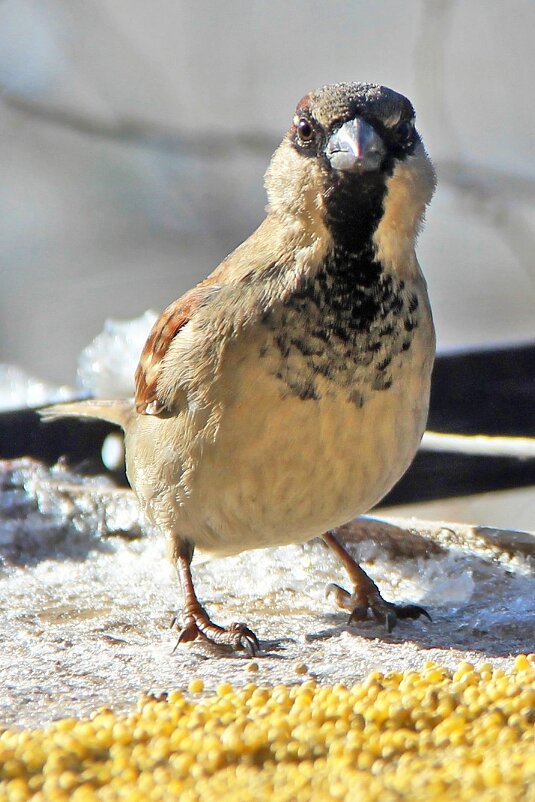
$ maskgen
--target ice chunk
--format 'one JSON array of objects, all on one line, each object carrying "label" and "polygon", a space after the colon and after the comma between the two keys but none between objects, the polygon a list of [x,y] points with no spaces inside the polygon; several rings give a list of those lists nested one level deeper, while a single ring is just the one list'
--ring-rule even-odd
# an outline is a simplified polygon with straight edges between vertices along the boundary
[{"label": "ice chunk", "polygon": [[81,352],[78,360],[77,383],[82,391],[96,397],[123,398],[132,396],[134,391],[134,375],[141,351],[151,328],[158,316],[154,310],[148,310],[138,318],[126,321],[106,320],[103,331]]},{"label": "ice chunk", "polygon": [[0,563],[31,563],[53,554],[72,559],[84,559],[88,551],[95,547],[111,549],[110,540],[114,535],[129,539],[141,537],[141,518],[139,508],[132,491],[115,487],[113,481],[106,476],[86,477],[73,473],[60,464],[51,469],[29,458],[0,462]]},{"label": "ice chunk", "polygon": [[66,386],[57,386],[38,379],[15,365],[0,363],[0,411],[4,411],[20,409],[27,407],[34,408],[44,405],[73,399],[75,395],[73,388]]},{"label": "ice chunk", "polygon": [[133,395],[135,370],[145,341],[151,328],[158,316],[156,312],[149,310],[138,318],[127,321],[106,320],[104,330],[81,352],[78,362],[77,381],[78,391],[68,385],[57,386],[36,378],[18,366],[0,363],[0,411],[16,410],[28,407],[33,408],[59,402],[72,400],[83,395],[124,398]]}]

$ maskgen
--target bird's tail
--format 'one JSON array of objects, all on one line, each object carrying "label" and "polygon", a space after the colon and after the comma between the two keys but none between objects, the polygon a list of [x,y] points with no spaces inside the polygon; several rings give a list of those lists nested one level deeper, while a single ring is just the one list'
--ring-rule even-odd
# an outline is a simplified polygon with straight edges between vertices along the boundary
[{"label": "bird's tail", "polygon": [[96,418],[120,425],[124,430],[134,410],[132,400],[99,400],[94,399],[69,403],[56,404],[38,411],[44,421],[49,421],[65,417]]}]

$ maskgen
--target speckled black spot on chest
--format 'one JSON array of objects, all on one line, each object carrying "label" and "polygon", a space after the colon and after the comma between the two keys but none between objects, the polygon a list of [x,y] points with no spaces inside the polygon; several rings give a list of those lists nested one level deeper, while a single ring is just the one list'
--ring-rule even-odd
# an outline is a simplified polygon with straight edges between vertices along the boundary
[{"label": "speckled black spot on chest", "polygon": [[315,277],[304,282],[285,304],[264,316],[264,324],[272,333],[272,347],[265,353],[276,352],[273,371],[281,383],[283,395],[293,395],[305,400],[343,392],[352,403],[362,407],[372,393],[388,391],[395,381],[395,368],[400,355],[409,349],[414,331],[417,326],[417,298],[405,291],[404,283],[390,274],[384,273],[369,253],[353,254],[339,248],[326,261]]}]

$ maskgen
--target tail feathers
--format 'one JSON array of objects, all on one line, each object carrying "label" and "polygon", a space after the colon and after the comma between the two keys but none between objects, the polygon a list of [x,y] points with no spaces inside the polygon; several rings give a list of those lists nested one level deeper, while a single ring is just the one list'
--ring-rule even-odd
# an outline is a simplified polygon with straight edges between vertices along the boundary
[{"label": "tail feathers", "polygon": [[38,411],[44,421],[50,421],[65,417],[96,418],[120,425],[124,430],[133,412],[133,402],[129,400],[98,400],[94,399],[69,403],[63,403],[44,408]]}]

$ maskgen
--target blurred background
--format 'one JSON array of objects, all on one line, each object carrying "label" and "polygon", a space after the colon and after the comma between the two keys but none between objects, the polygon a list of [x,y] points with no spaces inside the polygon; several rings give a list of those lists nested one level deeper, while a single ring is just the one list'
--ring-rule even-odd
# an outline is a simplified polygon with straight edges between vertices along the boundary
[{"label": "blurred background", "polygon": [[262,177],[271,155],[290,123],[295,103],[307,91],[327,82],[365,80],[384,83],[408,95],[416,106],[419,129],[438,169],[439,183],[418,252],[429,283],[441,350],[528,340],[535,336],[535,152],[533,86],[535,4],[527,0],[403,0],[315,2],[311,0],[226,0],[3,0],[0,4],[0,362],[16,363],[42,378],[58,382],[74,382],[77,354],[102,328],[105,318],[133,318],[148,308],[160,310],[208,272],[260,223],[265,203]]}]

